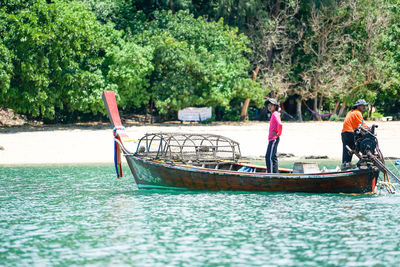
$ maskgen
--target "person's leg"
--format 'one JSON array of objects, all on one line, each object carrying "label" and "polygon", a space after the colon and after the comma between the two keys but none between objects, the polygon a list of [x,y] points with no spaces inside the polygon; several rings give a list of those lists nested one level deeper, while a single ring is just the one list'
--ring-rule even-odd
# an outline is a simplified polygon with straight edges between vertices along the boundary
[{"label": "person's leg", "polygon": [[273,173],[277,173],[279,172],[278,167],[277,149],[279,143],[279,137],[275,140],[274,149],[272,153],[272,157],[273,165],[272,169]]},{"label": "person's leg", "polygon": [[342,147],[342,164],[346,163],[346,160],[348,160],[348,155],[347,155],[348,153],[346,147],[346,145],[345,132],[343,133],[341,133]]},{"label": "person's leg", "polygon": [[347,150],[346,145],[353,149],[355,148],[354,139],[354,133],[349,132],[346,132],[342,133],[343,152],[342,157],[342,164],[346,163],[350,163],[352,159],[352,154]]},{"label": "person's leg", "polygon": [[273,141],[269,141],[268,144],[268,145],[265,157],[266,166],[267,170],[266,172],[269,173],[271,172],[271,164],[269,158],[270,160],[271,148],[271,142]]},{"label": "person's leg", "polygon": [[266,162],[267,171],[268,173],[272,173],[273,169],[273,163],[272,156],[273,158],[274,145],[276,142],[276,140],[271,140],[273,141],[269,141],[267,150],[265,158]]}]

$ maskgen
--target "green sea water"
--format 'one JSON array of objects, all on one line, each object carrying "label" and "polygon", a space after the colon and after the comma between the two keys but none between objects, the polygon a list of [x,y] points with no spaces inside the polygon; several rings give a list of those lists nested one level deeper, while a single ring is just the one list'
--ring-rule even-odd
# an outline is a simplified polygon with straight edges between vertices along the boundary
[{"label": "green sea water", "polygon": [[[128,168],[124,165],[125,177],[117,181],[112,165],[15,167],[0,167],[0,266],[74,266],[78,265],[99,266],[319,266],[400,266],[400,191],[395,195],[381,194],[376,196],[361,195],[287,193],[204,192],[147,190],[137,190]],[[327,167],[335,167],[335,163],[329,163]]]}]

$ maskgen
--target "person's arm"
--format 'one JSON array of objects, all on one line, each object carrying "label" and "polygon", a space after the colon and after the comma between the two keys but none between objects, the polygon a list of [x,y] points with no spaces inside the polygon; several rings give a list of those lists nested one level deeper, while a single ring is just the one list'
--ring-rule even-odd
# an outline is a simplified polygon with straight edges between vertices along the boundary
[{"label": "person's arm", "polygon": [[276,121],[278,122],[277,125],[277,135],[279,135],[280,136],[282,132],[282,123],[280,119]]},{"label": "person's arm", "polygon": [[364,120],[361,112],[357,112],[355,115],[357,120],[357,124],[360,125],[360,124],[365,128],[369,130],[370,129],[367,125]]}]

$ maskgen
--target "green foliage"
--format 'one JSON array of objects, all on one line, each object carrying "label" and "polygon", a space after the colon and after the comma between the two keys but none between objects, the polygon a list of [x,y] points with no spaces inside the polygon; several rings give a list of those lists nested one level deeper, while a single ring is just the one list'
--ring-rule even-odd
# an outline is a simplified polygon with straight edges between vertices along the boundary
[{"label": "green foliage", "polygon": [[131,42],[122,43],[122,47],[115,46],[107,52],[107,62],[109,70],[107,76],[108,85],[109,89],[118,91],[121,97],[121,101],[120,105],[123,107],[128,107],[132,105],[138,107],[148,103],[150,99],[150,94],[148,88],[150,83],[149,78],[150,75],[153,70],[153,66],[151,62],[153,54],[153,49],[150,47],[141,47]]},{"label": "green foliage", "polygon": [[367,101],[369,103],[373,104],[377,96],[378,84],[371,84],[373,85],[368,85],[352,93],[345,96],[345,98],[344,98],[349,105],[350,106],[355,103],[358,99],[363,99]]},{"label": "green foliage", "polygon": [[384,115],[378,112],[373,112],[371,115],[372,118],[383,118],[384,116]]},{"label": "green foliage", "polygon": [[[143,9],[146,4],[135,1],[113,1],[87,0],[82,2],[61,0],[50,3],[44,0],[35,0],[24,2],[9,0],[2,8],[0,30],[4,38],[0,44],[0,87],[3,92],[0,103],[16,110],[34,117],[50,118],[69,118],[67,114],[86,113],[95,114],[104,110],[100,95],[104,89],[115,90],[123,108],[139,108],[154,103],[160,114],[167,114],[188,106],[221,106],[228,107],[231,99],[250,97],[262,104],[262,93],[257,84],[249,79],[249,63],[244,54],[251,53],[247,46],[248,40],[244,35],[238,34],[237,30],[224,25],[223,21],[209,22],[202,18],[195,18],[187,12],[149,12]],[[153,20],[143,24],[144,13],[153,15]],[[117,28],[124,29],[128,35],[116,31],[110,21],[118,24]],[[185,7],[185,2],[175,2],[175,7]],[[132,40],[128,34],[137,23],[132,33],[137,33]]]},{"label": "green foliage", "polygon": [[388,7],[391,11],[390,22],[381,40],[381,45],[380,49],[384,55],[380,66],[382,70],[384,79],[381,87],[377,95],[376,104],[379,110],[383,110],[386,114],[395,114],[400,112],[400,45],[399,47],[400,39],[400,1],[396,0],[390,0],[388,3]]},{"label": "green foliage", "polygon": [[333,114],[330,119],[332,121],[339,121],[339,118],[337,114]]},{"label": "green foliage", "polygon": [[96,21],[95,16],[90,12],[79,2],[72,2],[56,1],[51,4],[38,0],[27,9],[17,10],[13,13],[3,14],[3,18],[7,26],[7,36],[4,40],[4,44],[13,51],[14,56],[13,61],[14,70],[10,88],[6,97],[3,101],[18,112],[29,114],[35,117],[42,117],[53,118],[57,109],[62,112],[71,112],[76,111],[95,114],[104,111],[101,95],[106,86],[102,71],[103,58],[107,47],[112,46],[112,42],[118,39],[118,33],[113,30],[111,25],[102,25]]},{"label": "green foliage", "polygon": [[13,72],[12,59],[12,54],[3,43],[0,38],[0,103],[3,101],[10,86],[11,77]]},{"label": "green foliage", "polygon": [[[304,99],[321,98],[319,109],[332,111],[338,102],[346,102],[348,106],[361,97],[372,103],[385,114],[398,114],[400,105],[400,0],[354,1],[348,0],[310,1],[281,1],[173,0],[5,0],[0,2],[0,106],[6,106],[33,117],[68,120],[93,116],[104,111],[101,95],[104,89],[114,90],[121,106],[126,109],[156,112],[166,117],[174,116],[176,110],[189,106],[211,106],[218,110],[218,119],[238,120],[240,115],[240,103],[248,97],[260,108],[263,104],[263,98],[269,94],[281,100],[294,96]],[[261,67],[257,77],[261,84],[250,80],[250,72],[257,66]],[[305,118],[313,117],[306,111]]]},{"label": "green foliage", "polygon": [[253,81],[248,78],[249,63],[243,54],[250,52],[246,45],[248,41],[244,35],[238,34],[236,29],[232,29],[224,25],[222,20],[218,22],[208,22],[202,18],[195,18],[187,12],[180,11],[175,14],[168,12],[155,12],[155,19],[148,24],[148,29],[136,37],[137,41],[142,45],[146,46],[153,45],[154,49],[153,61],[154,69],[151,78],[151,94],[160,113],[166,113],[178,110],[188,106],[228,106],[231,99],[235,97],[251,97],[260,101],[262,97],[261,91]]},{"label": "green foliage", "polygon": [[1,1],[0,2],[0,9],[4,9],[2,10],[6,13],[13,13],[17,11],[30,8],[32,6],[37,3],[43,1],[41,0],[3,0]]},{"label": "green foliage", "polygon": [[90,10],[94,12],[97,18],[97,20],[105,24],[111,22],[115,24],[116,29],[120,30],[124,30],[126,34],[135,33],[139,32],[143,30],[143,25],[147,19],[146,15],[141,8],[140,4],[137,8],[138,1],[134,0],[81,0],[88,8]]},{"label": "green foliage", "polygon": [[220,119],[224,120],[229,121],[240,121],[240,109],[238,108],[231,109],[233,108],[229,109],[225,109],[224,114],[224,116]]}]

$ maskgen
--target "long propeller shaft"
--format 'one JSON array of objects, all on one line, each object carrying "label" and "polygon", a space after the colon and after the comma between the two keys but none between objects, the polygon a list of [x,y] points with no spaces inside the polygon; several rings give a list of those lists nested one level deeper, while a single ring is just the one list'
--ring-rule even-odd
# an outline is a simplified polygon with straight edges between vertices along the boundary
[{"label": "long propeller shaft", "polygon": [[395,180],[396,180],[396,182],[400,184],[400,178],[397,177],[392,171],[387,168],[383,162],[382,162],[375,156],[370,152],[366,153],[375,164],[378,169],[383,172],[386,173]]}]

